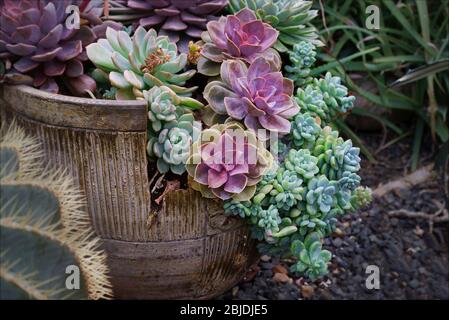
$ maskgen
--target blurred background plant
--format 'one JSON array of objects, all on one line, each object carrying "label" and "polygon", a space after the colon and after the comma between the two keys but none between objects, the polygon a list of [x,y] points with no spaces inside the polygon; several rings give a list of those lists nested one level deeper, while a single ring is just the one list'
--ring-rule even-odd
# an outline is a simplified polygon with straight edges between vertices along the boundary
[{"label": "blurred background plant", "polygon": [[[356,105],[346,123],[340,118],[335,121],[339,128],[357,144],[364,144],[351,129],[389,129],[395,133],[395,137],[383,145],[391,145],[408,136],[414,136],[410,165],[413,171],[417,168],[423,139],[430,137],[435,145],[440,145],[440,152],[437,158],[446,159],[449,140],[448,118],[449,68],[449,0],[428,1],[416,0],[345,0],[314,1],[314,8],[319,9],[321,18],[312,21],[319,30],[320,39],[325,43],[327,49],[318,51],[316,57],[318,66],[310,70],[309,76],[315,76],[328,71],[341,77],[352,93],[357,96]],[[366,27],[366,19],[373,13],[366,8],[373,4],[379,8],[379,29],[370,29]],[[366,121],[367,117],[375,120],[375,122]],[[414,124],[410,130],[410,121]]]},{"label": "blurred background plant", "polygon": [[[106,257],[103,251],[99,249],[99,238],[93,235],[88,214],[84,211],[85,203],[79,190],[74,186],[70,177],[60,169],[44,169],[41,146],[35,139],[31,138],[14,122],[7,126],[3,120],[0,129],[0,190],[1,194],[0,209],[0,299],[107,299],[112,297],[112,290],[107,274]],[[67,283],[80,286],[69,289]],[[67,269],[70,265],[72,269]]]}]

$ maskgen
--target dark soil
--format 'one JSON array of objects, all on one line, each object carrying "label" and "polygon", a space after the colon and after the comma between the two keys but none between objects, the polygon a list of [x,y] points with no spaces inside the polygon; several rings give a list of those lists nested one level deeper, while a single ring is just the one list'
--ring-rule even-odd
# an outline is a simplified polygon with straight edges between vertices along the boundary
[{"label": "dark soil", "polygon": [[[448,260],[449,248],[449,223],[435,224],[431,233],[428,221],[401,217],[393,217],[389,214],[392,210],[405,209],[412,211],[420,211],[430,214],[436,212],[438,207],[435,202],[442,203],[446,201],[442,177],[438,177],[407,190],[397,190],[380,198],[375,198],[369,207],[354,214],[346,216],[339,222],[337,232],[325,240],[324,247],[333,253],[329,274],[323,279],[313,282],[303,278],[298,278],[291,274],[273,275],[277,273],[285,273],[292,261],[280,260],[275,257],[263,256],[257,266],[253,266],[253,277],[248,273],[249,280],[244,281],[219,298],[224,299],[406,299],[449,299],[449,264]],[[364,159],[361,173],[363,184],[375,189],[379,184],[396,179],[410,172],[411,140],[405,140],[383,150],[376,155],[378,163],[372,164]],[[378,266],[380,274],[380,289],[367,289],[365,283],[368,276],[365,269],[369,265]],[[361,136],[371,150],[376,150],[381,142],[382,136],[378,134],[366,134]],[[429,155],[421,158],[420,166],[430,163],[432,150],[423,150],[422,154]],[[427,149],[431,144],[429,138],[429,144],[422,143]]]}]

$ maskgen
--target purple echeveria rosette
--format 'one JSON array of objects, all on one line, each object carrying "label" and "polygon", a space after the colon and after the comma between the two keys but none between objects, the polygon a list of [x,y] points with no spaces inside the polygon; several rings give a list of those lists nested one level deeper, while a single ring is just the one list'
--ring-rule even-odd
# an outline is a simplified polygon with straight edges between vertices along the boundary
[{"label": "purple echeveria rosette", "polygon": [[201,51],[201,56],[198,62],[198,71],[208,76],[215,76],[219,74],[220,70],[220,64],[227,59],[241,59],[247,63],[251,63],[260,56],[264,57],[277,68],[280,68],[281,60],[278,53],[272,48],[278,37],[278,31],[267,24],[258,19],[253,11],[245,8],[234,15],[222,17],[217,21],[212,21],[207,24],[207,32],[203,33],[202,37],[204,45]]},{"label": "purple echeveria rosette", "polygon": [[[67,16],[66,9],[69,5],[79,6],[82,1],[70,0],[51,1],[27,0],[14,1],[10,0],[2,0],[0,10],[0,57],[10,68],[2,81],[13,83],[28,83],[39,89],[54,93],[60,93],[60,79],[73,94],[79,96],[85,95],[87,90],[94,92],[96,87],[95,81],[85,74],[84,64],[88,59],[84,49],[89,44],[95,41],[98,36],[96,32],[100,32],[103,28],[98,26],[93,30],[89,22],[80,24],[79,28],[67,28],[66,23]],[[81,16],[85,18],[92,18],[93,24],[98,23],[96,14],[82,12]]]},{"label": "purple echeveria rosette", "polygon": [[257,133],[259,129],[263,129],[283,135],[290,132],[291,124],[288,119],[299,113],[299,107],[292,96],[294,88],[292,81],[283,77],[282,73],[271,64],[263,57],[259,57],[251,63],[249,67],[241,60],[227,60],[222,63],[221,68],[221,81],[212,81],[205,87],[204,96],[208,102],[210,107],[216,114],[227,115],[232,118],[243,122],[247,128]]}]

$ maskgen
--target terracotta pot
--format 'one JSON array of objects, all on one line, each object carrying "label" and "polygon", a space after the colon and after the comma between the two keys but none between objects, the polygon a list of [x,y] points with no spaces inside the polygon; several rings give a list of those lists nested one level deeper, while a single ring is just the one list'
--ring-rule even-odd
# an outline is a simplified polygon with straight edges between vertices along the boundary
[{"label": "terracotta pot", "polygon": [[200,194],[191,190],[179,190],[168,193],[160,211],[152,212],[147,168],[146,147],[146,132],[147,124],[146,105],[139,101],[119,101],[86,99],[50,94],[25,86],[3,86],[0,90],[1,109],[9,116],[13,115],[24,128],[43,143],[49,165],[58,163],[70,171],[87,197],[87,208],[95,231],[102,239],[107,253],[111,279],[115,297],[123,299],[177,299],[208,298],[218,295],[236,284],[243,276],[248,266],[255,260],[255,249],[247,225],[240,219],[224,217],[221,203],[202,198]]}]

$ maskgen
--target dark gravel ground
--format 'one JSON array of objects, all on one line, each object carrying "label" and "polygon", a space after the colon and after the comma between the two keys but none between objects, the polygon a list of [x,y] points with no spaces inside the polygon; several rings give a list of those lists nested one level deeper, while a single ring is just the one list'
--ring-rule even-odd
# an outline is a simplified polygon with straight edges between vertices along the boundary
[{"label": "dark gravel ground", "polygon": [[[445,203],[445,195],[443,187],[443,177],[437,177],[407,190],[396,190],[380,198],[375,198],[370,207],[354,214],[345,216],[340,222],[337,230],[332,236],[325,240],[324,247],[333,252],[334,256],[331,262],[329,275],[323,279],[313,282],[295,276],[287,272],[288,266],[293,262],[263,255],[260,261],[248,274],[248,279],[220,297],[222,299],[401,299],[449,299],[449,231],[448,223],[435,224],[431,233],[427,220],[393,217],[388,214],[393,210],[404,209],[412,211],[420,211],[430,214],[436,212],[438,208],[436,202]],[[385,149],[377,154],[378,163],[372,164],[365,160],[361,172],[363,183],[374,190],[378,185],[398,178],[408,173],[411,141],[407,140]],[[375,265],[379,267],[380,275],[380,289],[366,289],[365,282],[368,276],[365,272],[367,265]],[[383,138],[379,134],[364,134],[362,137],[371,150],[376,150]],[[422,157],[420,165],[430,163],[430,159]],[[422,154],[431,154],[431,150],[424,150]]]}]

